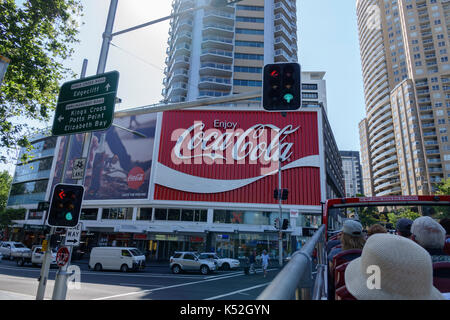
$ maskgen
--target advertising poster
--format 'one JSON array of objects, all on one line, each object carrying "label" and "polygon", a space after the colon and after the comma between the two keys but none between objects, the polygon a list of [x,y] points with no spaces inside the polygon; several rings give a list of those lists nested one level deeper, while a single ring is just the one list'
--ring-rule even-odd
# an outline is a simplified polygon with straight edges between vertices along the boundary
[{"label": "advertising poster", "polygon": [[84,200],[112,200],[135,199],[148,199],[150,175],[156,126],[156,113],[136,116],[114,118],[114,124],[108,130],[93,132],[87,163],[86,175],[84,184],[85,188]]},{"label": "advertising poster", "polygon": [[267,204],[278,204],[274,197],[274,190],[278,188],[278,170],[281,162],[282,180],[282,188],[289,189],[289,197],[283,204],[302,205],[320,205],[321,193],[320,177],[321,159],[319,152],[319,137],[318,116],[317,112],[291,112],[285,116],[261,111],[209,111],[186,110],[164,112],[161,127],[161,136],[158,160],[154,174],[154,200]]}]

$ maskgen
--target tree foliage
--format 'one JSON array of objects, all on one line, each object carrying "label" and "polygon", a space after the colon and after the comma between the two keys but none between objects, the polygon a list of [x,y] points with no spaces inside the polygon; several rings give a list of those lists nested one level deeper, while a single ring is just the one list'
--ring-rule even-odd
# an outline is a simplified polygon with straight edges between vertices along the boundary
[{"label": "tree foliage", "polygon": [[392,212],[387,214],[389,222],[394,226],[396,226],[398,220],[405,218],[409,219],[413,221],[421,216],[421,214],[413,211],[409,209],[403,209],[398,212]]},{"label": "tree foliage", "polygon": [[[77,18],[81,15],[82,9],[80,0],[26,0],[21,4],[13,0],[0,0],[0,54],[9,58],[11,61],[0,89],[0,129],[2,133],[0,140],[0,147],[5,147],[9,152],[17,145],[24,147],[30,147],[29,142],[24,134],[29,127],[25,119],[32,119],[40,121],[49,121],[51,112],[55,108],[59,89],[59,82],[74,73],[70,70],[64,67],[63,62],[71,56],[74,51],[72,46],[77,42],[78,26]],[[3,161],[7,160],[2,156]]]},{"label": "tree foliage", "polygon": [[2,212],[5,208],[6,207],[9,194],[10,186],[11,186],[12,178],[8,171],[4,170],[6,171],[1,172],[0,175],[0,212]]}]

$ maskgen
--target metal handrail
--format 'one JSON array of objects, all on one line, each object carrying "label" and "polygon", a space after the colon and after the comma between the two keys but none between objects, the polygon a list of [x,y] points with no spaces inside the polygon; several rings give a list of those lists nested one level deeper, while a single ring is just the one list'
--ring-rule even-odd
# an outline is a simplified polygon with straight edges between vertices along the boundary
[{"label": "metal handrail", "polygon": [[[257,300],[296,300],[311,299],[311,292],[314,286],[313,282],[312,267],[312,255],[315,248],[318,247],[317,254],[319,267],[316,279],[316,288],[324,285],[324,275],[327,269],[325,264],[325,231],[326,226],[322,225],[315,233],[311,239],[304,245],[302,249],[293,254],[290,261],[280,272],[265,290],[258,296]],[[315,295],[322,296],[316,292],[326,292],[321,290],[315,290]]]}]

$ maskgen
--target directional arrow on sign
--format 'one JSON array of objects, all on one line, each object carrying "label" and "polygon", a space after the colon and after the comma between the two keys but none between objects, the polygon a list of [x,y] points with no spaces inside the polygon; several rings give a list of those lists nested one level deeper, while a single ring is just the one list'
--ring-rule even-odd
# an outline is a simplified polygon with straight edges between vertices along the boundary
[{"label": "directional arrow on sign", "polygon": [[109,92],[110,87],[111,87],[109,83],[105,86],[107,92],[108,90]]},{"label": "directional arrow on sign", "polygon": [[66,243],[71,243],[76,244],[78,242],[77,239],[72,239],[70,240],[66,240]]},{"label": "directional arrow on sign", "polygon": [[59,123],[60,122],[65,119],[64,118],[64,117],[61,115],[58,119]]}]

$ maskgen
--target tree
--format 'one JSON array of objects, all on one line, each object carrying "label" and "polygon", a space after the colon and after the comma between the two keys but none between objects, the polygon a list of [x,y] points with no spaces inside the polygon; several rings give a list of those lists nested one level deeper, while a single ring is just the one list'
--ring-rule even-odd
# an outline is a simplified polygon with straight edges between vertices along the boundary
[{"label": "tree", "polygon": [[409,219],[413,221],[421,216],[421,214],[413,211],[409,209],[401,209],[398,213],[392,212],[387,214],[389,222],[394,226],[396,226],[398,220],[405,218]]},{"label": "tree", "polygon": [[4,170],[6,171],[1,172],[0,175],[0,212],[2,212],[5,208],[6,207],[10,189],[12,178],[8,171]]},{"label": "tree", "polygon": [[372,207],[368,206],[359,211],[359,219],[363,227],[367,228],[374,224],[378,223],[380,218],[380,215],[378,211],[377,207]]},{"label": "tree", "polygon": [[450,179],[447,179],[443,181],[438,185],[438,192],[437,190],[436,195],[450,195]]},{"label": "tree", "polygon": [[[57,97],[59,90],[59,82],[69,76],[74,76],[73,72],[63,66],[63,62],[69,58],[74,52],[72,45],[77,42],[78,26],[76,18],[81,15],[82,9],[80,0],[25,0],[21,6],[15,0],[0,0],[0,54],[8,57],[11,61],[0,90],[0,129],[2,133],[0,140],[0,147],[5,147],[9,155],[12,149],[17,145],[30,148],[30,143],[24,134],[30,129],[26,119],[32,119],[44,122],[49,120],[51,111],[55,109]],[[3,155],[0,160],[5,162],[7,158]]]}]

